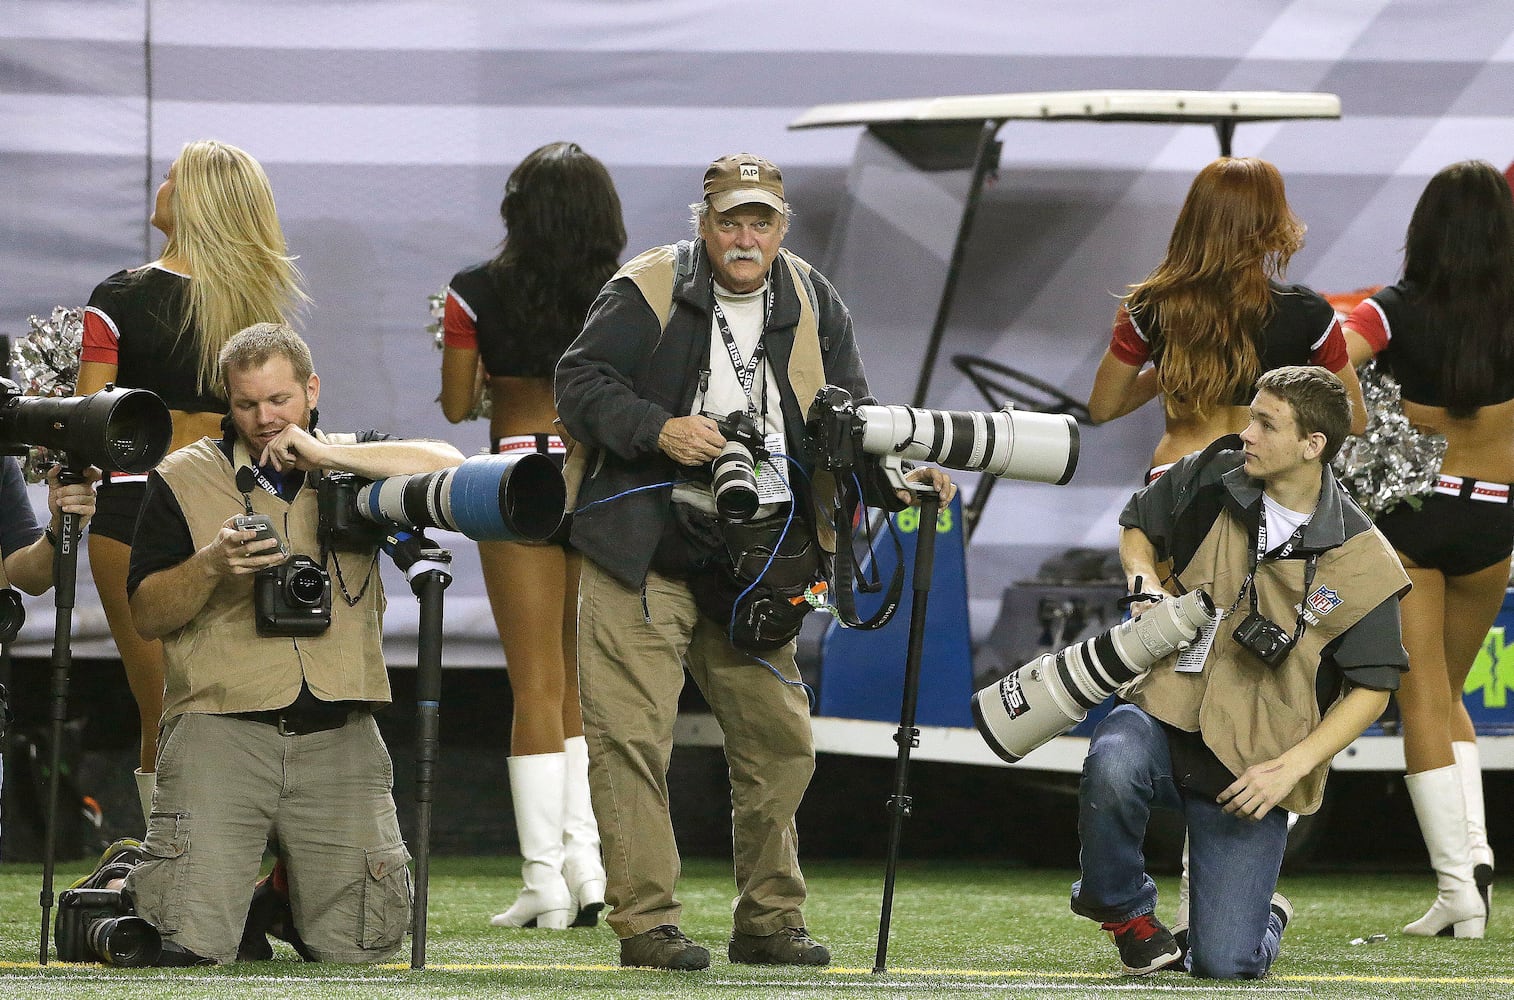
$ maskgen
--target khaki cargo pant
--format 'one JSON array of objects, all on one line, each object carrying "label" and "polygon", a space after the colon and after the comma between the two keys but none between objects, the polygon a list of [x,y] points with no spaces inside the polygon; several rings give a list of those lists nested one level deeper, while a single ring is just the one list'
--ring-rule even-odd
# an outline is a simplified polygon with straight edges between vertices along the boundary
[{"label": "khaki cargo pant", "polygon": [[[755,658],[732,647],[718,626],[699,616],[687,584],[650,572],[643,590],[626,587],[585,558],[580,585],[578,659],[583,716],[590,755],[590,791],[604,846],[610,925],[622,939],[664,924],[679,924],[682,906],[674,896],[680,861],[669,811],[668,769],[685,663],[722,729],[731,782],[735,881],[740,893],[733,917],[737,931],[766,935],[788,926],[802,926],[806,886],[798,863],[795,815],[815,768],[807,698],[802,689],[782,683]],[[792,644],[763,657],[789,679],[798,679]]]},{"label": "khaki cargo pant", "polygon": [[221,963],[234,962],[265,847],[275,837],[286,860],[294,922],[312,952],[322,961],[357,963],[381,961],[396,952],[410,923],[411,881],[392,796],[392,763],[371,714],[355,712],[341,728],[306,735],[282,736],[274,725],[231,717],[200,714],[179,715],[164,726],[157,763],[158,775],[143,861],[126,879],[140,914],[157,926],[165,939]]}]

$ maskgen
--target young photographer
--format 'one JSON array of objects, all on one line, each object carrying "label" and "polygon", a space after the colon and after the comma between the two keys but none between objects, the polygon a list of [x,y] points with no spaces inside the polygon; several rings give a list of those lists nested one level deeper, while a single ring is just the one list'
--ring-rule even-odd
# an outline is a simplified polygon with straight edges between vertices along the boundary
[{"label": "young photographer", "polygon": [[[133,544],[128,585],[136,627],[146,637],[163,639],[166,673],[165,704],[154,802],[141,862],[126,879],[139,913],[160,930],[173,965],[198,959],[234,960],[267,842],[276,839],[285,868],[293,920],[311,956],[322,961],[375,962],[397,949],[410,921],[410,879],[391,792],[392,766],[371,713],[391,699],[380,640],[384,600],[375,551],[326,553],[318,538],[318,481],[322,470],[349,472],[370,479],[438,470],[460,464],[463,456],[446,443],[324,433],[315,429],[319,385],[306,344],[287,326],[263,322],[239,332],[223,347],[218,361],[231,405],[221,440],[205,438],[174,453],[151,474]],[[276,529],[238,528],[239,517],[265,515]],[[287,562],[281,544],[309,562]],[[324,623],[311,611],[329,600]]]},{"label": "young photographer", "polygon": [[[621,965],[690,970],[707,968],[710,953],[678,930],[681,907],[674,894],[680,864],[668,807],[668,766],[685,661],[723,731],[731,778],[737,896],[727,956],[739,963],[826,965],[831,955],[804,928],[805,881],[799,866],[794,816],[814,771],[814,753],[806,696],[799,684],[792,632],[758,655],[733,642],[733,603],[713,608],[710,598],[741,591],[730,578],[727,529],[765,524],[813,559],[830,542],[828,500],[804,451],[805,410],[827,382],[863,398],[868,392],[847,309],[824,276],[781,247],[789,223],[782,176],[775,164],[749,153],[718,158],[704,173],[703,199],[692,206],[696,240],[649,250],[622,268],[600,293],[579,336],[557,366],[556,395],[560,417],[579,446],[565,473],[571,484],[576,466],[587,469],[577,499],[570,541],[584,556],[579,595],[579,672],[593,805],[604,843],[610,925],[619,937]],[[721,492],[729,512],[760,515],[740,522],[721,517],[708,466],[729,446],[719,420],[745,413],[773,455],[763,461],[763,510]],[[909,475],[932,482],[948,502],[954,487],[939,469],[918,469]],[[908,500],[870,482],[870,502],[900,507]],[[730,476],[745,462],[727,452]]]},{"label": "young photographer", "polygon": [[[1330,760],[1380,715],[1408,662],[1400,640],[1398,601],[1409,579],[1389,546],[1335,479],[1328,464],[1348,432],[1352,408],[1342,381],[1320,366],[1278,368],[1259,377],[1246,429],[1178,462],[1168,473],[1135,495],[1122,514],[1121,558],[1132,592],[1158,598],[1203,588],[1223,612],[1192,646],[1155,665],[1096,729],[1083,770],[1080,797],[1081,879],[1072,887],[1072,910],[1101,923],[1118,947],[1126,974],[1138,975],[1183,966],[1195,977],[1260,978],[1275,960],[1292,906],[1275,890],[1286,838],[1286,810],[1308,815],[1320,806]],[[1143,868],[1142,841],[1152,807],[1182,810],[1189,835],[1191,892],[1187,957],[1155,915],[1156,887]],[[1161,581],[1156,566],[1170,558],[1174,577]],[[1137,616],[1153,604],[1139,601],[1131,607]]]}]

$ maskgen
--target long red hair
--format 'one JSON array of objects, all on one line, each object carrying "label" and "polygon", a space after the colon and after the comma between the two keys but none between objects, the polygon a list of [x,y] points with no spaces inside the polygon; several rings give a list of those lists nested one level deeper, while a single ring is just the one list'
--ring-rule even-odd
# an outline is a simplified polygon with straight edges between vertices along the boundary
[{"label": "long red hair", "polygon": [[1250,388],[1260,373],[1259,336],[1273,309],[1269,280],[1283,275],[1290,257],[1302,246],[1305,228],[1287,204],[1283,179],[1274,165],[1256,158],[1221,158],[1205,166],[1193,181],[1177,219],[1164,260],[1141,282],[1131,286],[1123,302],[1138,324],[1160,331],[1160,343],[1152,343],[1169,416],[1194,416],[1201,419]]}]

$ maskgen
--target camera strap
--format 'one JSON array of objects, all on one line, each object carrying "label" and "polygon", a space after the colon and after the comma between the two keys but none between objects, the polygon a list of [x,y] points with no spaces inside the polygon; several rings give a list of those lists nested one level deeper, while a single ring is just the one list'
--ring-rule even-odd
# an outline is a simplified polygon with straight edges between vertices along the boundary
[{"label": "camera strap", "polygon": [[[1252,614],[1260,615],[1255,583],[1255,573],[1260,563],[1265,560],[1267,531],[1265,514],[1259,516],[1256,545],[1251,554],[1249,570],[1236,599],[1230,610],[1232,612],[1243,594],[1249,594],[1249,606]],[[1311,553],[1305,559],[1303,588],[1292,643],[1296,644],[1302,636],[1306,626],[1305,603],[1311,589],[1317,566],[1318,554]],[[1307,519],[1279,549],[1271,561],[1279,561],[1287,558],[1297,548],[1307,523]]]},{"label": "camera strap", "polygon": [[332,566],[334,575],[337,581],[340,594],[349,607],[355,606],[364,596],[375,575],[373,571],[378,561],[379,550],[375,549],[370,558],[369,565],[363,577],[363,582],[356,595],[351,594],[345,581],[338,553],[334,550],[327,551],[323,545],[323,563],[328,560]]},{"label": "camera strap", "polygon": [[749,360],[744,361],[737,343],[715,293],[712,279],[711,288],[714,318],[729,356],[736,377],[746,397],[750,413],[766,415],[766,378],[762,387],[763,404],[759,407],[753,394],[756,377],[765,356],[766,345],[763,336],[772,305],[772,295],[764,291],[763,330],[759,332],[758,344]]},{"label": "camera strap", "polygon": [[[891,518],[885,518],[895,549],[896,562],[893,575],[878,611],[866,621],[860,620],[856,607],[853,585],[856,559],[853,547],[852,519],[847,513],[849,506],[843,485],[841,501],[835,512],[835,531],[837,539],[835,565],[837,618],[843,627],[870,630],[878,629],[887,624],[897,610],[902,594],[904,571],[903,548]],[[869,585],[865,580],[860,588],[867,592],[877,592],[881,587],[881,581],[876,579]],[[866,528],[870,553],[872,548],[871,527]],[[861,501],[859,486],[858,506]],[[876,567],[876,558],[871,565]]]}]

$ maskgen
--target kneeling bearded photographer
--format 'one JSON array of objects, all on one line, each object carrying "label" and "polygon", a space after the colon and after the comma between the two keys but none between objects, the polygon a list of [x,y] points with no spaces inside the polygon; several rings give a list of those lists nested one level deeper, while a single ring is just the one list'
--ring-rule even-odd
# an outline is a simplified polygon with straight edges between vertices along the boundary
[{"label": "kneeling bearded photographer", "polygon": [[[373,480],[452,468],[463,456],[446,442],[390,440],[380,433],[330,434],[315,429],[320,383],[305,342],[287,326],[263,322],[235,334],[219,353],[219,373],[230,407],[221,440],[204,438],[169,455],[150,476],[133,543],[128,588],[137,631],[164,642],[165,706],[149,830],[123,886],[163,938],[163,964],[225,963],[240,957],[269,957],[262,934],[242,942],[251,902],[281,910],[269,922],[302,939],[301,955],[318,961],[378,962],[395,953],[410,923],[411,882],[391,791],[392,765],[372,715],[391,700],[380,628],[385,602],[377,566],[377,542],[365,551],[333,551],[320,539],[318,494],[323,472],[345,472]],[[262,855],[276,841],[279,863],[253,896]]]}]

